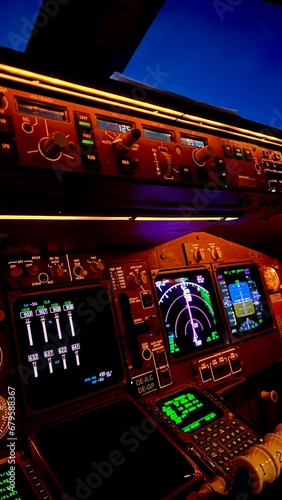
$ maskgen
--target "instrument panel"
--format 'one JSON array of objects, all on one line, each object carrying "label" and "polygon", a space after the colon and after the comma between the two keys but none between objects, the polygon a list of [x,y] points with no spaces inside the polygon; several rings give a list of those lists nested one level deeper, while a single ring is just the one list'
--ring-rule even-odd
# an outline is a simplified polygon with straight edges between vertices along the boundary
[{"label": "instrument panel", "polygon": [[[82,498],[107,498],[117,491],[124,491],[124,498],[132,498],[132,490],[126,479],[131,476],[143,499],[150,489],[151,498],[162,500],[185,500],[190,491],[219,475],[232,487],[235,477],[232,467],[236,457],[245,456],[255,446],[264,446],[263,429],[258,425],[266,414],[276,423],[282,412],[269,411],[268,402],[277,402],[280,389],[277,377],[263,376],[282,362],[282,332],[281,261],[264,254],[205,233],[193,233],[148,249],[91,248],[91,233],[87,248],[80,248],[78,234],[72,235],[78,249],[58,248],[41,229],[37,251],[28,250],[28,234],[20,235],[15,252],[3,251],[1,255],[0,325],[1,333],[0,358],[0,437],[1,479],[17,469],[18,493],[23,496],[24,481],[31,476],[29,499]],[[43,212],[73,213],[77,199],[82,212],[106,213],[120,209],[134,213],[177,212],[183,214],[225,210],[226,215],[260,209],[269,204],[278,209],[282,186],[282,141],[278,138],[191,116],[183,111],[137,101],[132,98],[23,73],[15,77],[10,69],[0,65],[2,80],[0,91],[0,161],[3,178],[1,202],[5,210],[34,212],[40,206]],[[271,449],[271,465],[278,473],[277,450]],[[257,419],[260,397],[262,417]],[[16,443],[21,453],[15,456]]]},{"label": "instrument panel", "polygon": [[[206,475],[220,474],[232,482],[232,463],[235,456],[262,442],[263,432],[227,403],[223,394],[246,382],[247,378],[279,361],[282,353],[281,332],[271,311],[279,292],[269,291],[268,275],[263,270],[275,266],[279,275],[279,264],[263,254],[252,255],[246,247],[232,246],[232,253],[229,242],[217,238],[212,245],[220,250],[219,262],[200,263],[186,266],[187,250],[193,243],[195,235],[188,235],[165,245],[133,255],[120,255],[99,251],[44,255],[10,255],[2,259],[2,299],[5,315],[1,325],[4,338],[2,371],[4,379],[14,372],[13,388],[18,393],[15,419],[31,438],[31,459],[54,494],[78,491],[78,485],[69,485],[67,478],[61,475],[59,464],[54,465],[54,449],[59,435],[64,441],[65,450],[73,426],[83,426],[89,417],[93,421],[110,409],[116,425],[120,420],[120,436],[127,432],[129,422],[125,425],[119,404],[134,405],[130,411],[142,412],[138,418],[152,420],[160,430],[160,440],[167,439],[180,461],[189,465],[191,484],[178,481],[171,488],[184,492]],[[3,387],[3,417],[6,423],[2,435],[2,443],[9,434],[7,410],[9,396]],[[105,460],[114,468],[115,463],[99,453],[93,473],[101,485],[104,478],[98,465]],[[201,249],[211,245],[210,236],[204,233],[196,235]],[[78,450],[80,439],[78,435],[74,445]],[[234,263],[234,249],[239,259]],[[93,434],[92,438],[97,443],[98,436]],[[174,260],[182,265],[174,267]],[[169,263],[163,263],[167,254]]]}]

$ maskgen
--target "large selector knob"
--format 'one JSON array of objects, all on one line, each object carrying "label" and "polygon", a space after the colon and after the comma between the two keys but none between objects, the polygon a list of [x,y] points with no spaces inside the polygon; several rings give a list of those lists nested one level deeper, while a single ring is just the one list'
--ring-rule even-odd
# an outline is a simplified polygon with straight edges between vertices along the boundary
[{"label": "large selector knob", "polygon": [[125,153],[129,150],[130,150],[134,143],[138,141],[141,135],[141,131],[137,128],[136,129],[135,127],[124,133],[119,134],[112,143],[119,152]]},{"label": "large selector knob", "polygon": [[193,151],[193,156],[196,163],[201,166],[202,165],[208,160],[212,157],[214,156],[214,150],[212,146],[208,145],[203,148],[199,149]]},{"label": "large selector knob", "polygon": [[39,146],[39,150],[43,156],[50,160],[54,160],[58,159],[61,155],[62,150],[67,146],[68,142],[67,138],[62,132],[59,131],[52,133],[49,137],[45,137],[40,140]]}]

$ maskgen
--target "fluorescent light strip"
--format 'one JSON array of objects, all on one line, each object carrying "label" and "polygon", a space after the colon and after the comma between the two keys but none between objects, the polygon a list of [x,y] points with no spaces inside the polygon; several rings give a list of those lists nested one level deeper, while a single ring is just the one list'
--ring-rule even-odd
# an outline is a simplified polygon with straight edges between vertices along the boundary
[{"label": "fluorescent light strip", "polygon": [[121,220],[123,221],[127,221],[131,219],[131,217],[125,217],[103,216],[75,216],[53,215],[0,215],[0,220],[46,220],[53,221],[57,220],[62,221],[80,221],[84,220],[95,221],[117,221]]},{"label": "fluorescent light strip", "polygon": [[230,221],[239,219],[239,217],[222,217],[216,216],[218,217],[210,216],[198,216],[192,217],[194,216],[188,217],[171,217],[167,216],[165,217],[137,217],[133,220],[140,221],[180,221],[178,222],[185,221]]},{"label": "fluorescent light strip", "polygon": [[116,216],[77,216],[55,215],[12,215],[0,214],[0,220],[29,220],[68,221],[80,221],[84,220],[93,221],[157,221],[180,221],[178,222],[187,221],[227,221],[238,220],[239,217],[218,217],[211,216],[171,217],[167,216],[161,217],[146,217]]},{"label": "fluorescent light strip", "polygon": [[77,96],[102,102],[114,105],[128,105],[128,108],[138,111],[147,111],[154,113],[165,113],[162,116],[170,118],[173,117],[180,117],[184,114],[182,112],[160,106],[121,95],[115,94],[105,91],[81,85],[40,74],[17,68],[11,67],[6,65],[0,64],[0,70],[11,74],[0,74],[1,77],[42,88],[51,89],[66,94]]},{"label": "fluorescent light strip", "polygon": [[51,90],[71,96],[78,96],[78,97],[114,106],[122,106],[129,110],[137,112],[148,113],[158,117],[173,120],[177,125],[182,124],[191,126],[196,124],[203,128],[226,132],[243,138],[247,138],[252,140],[257,139],[266,143],[270,143],[281,147],[282,139],[274,136],[267,135],[261,132],[257,132],[201,117],[192,115],[154,104],[128,97],[66,81],[29,71],[1,64],[0,69],[4,73],[0,73],[0,78],[5,78],[12,81],[19,82],[35,86],[36,88]]}]

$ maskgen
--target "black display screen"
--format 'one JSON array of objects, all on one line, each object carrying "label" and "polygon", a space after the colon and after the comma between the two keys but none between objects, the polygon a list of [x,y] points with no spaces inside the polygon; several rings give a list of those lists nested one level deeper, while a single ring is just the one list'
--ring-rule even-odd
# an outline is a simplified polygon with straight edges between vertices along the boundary
[{"label": "black display screen", "polygon": [[34,410],[41,410],[77,397],[97,392],[116,385],[123,379],[123,369],[112,311],[111,297],[107,288],[102,283],[92,286],[72,289],[42,292],[19,296],[12,304],[16,339],[20,361],[18,368],[21,376],[28,406]]},{"label": "black display screen", "polygon": [[116,497],[119,492],[124,500],[176,498],[169,495],[176,490],[186,488],[194,477],[195,470],[192,464],[179,451],[158,429],[152,419],[147,417],[131,400],[123,399],[90,413],[41,431],[35,436],[34,443],[37,450],[61,486],[57,498],[109,500]]},{"label": "black display screen", "polygon": [[260,332],[272,326],[273,322],[268,303],[258,268],[255,263],[249,264],[239,264],[218,267],[216,271],[216,275],[223,303],[232,336],[244,337],[253,333]]},{"label": "black display screen", "polygon": [[158,301],[163,321],[170,354],[176,358],[191,354],[224,343],[225,337],[217,300],[210,273],[207,269],[188,269],[171,272],[162,272],[158,274],[154,281],[155,289],[158,297]]},{"label": "black display screen", "polygon": [[199,390],[193,387],[189,387],[184,390],[161,399],[156,402],[158,408],[185,433],[195,432],[219,419],[223,417],[224,411],[216,404]]}]

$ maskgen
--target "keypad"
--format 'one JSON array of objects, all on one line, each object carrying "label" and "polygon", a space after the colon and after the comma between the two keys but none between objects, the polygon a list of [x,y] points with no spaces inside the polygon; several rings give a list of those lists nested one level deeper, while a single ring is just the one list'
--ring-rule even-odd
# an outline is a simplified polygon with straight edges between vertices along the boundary
[{"label": "keypad", "polygon": [[230,472],[231,464],[234,457],[240,454],[244,454],[245,451],[259,441],[259,437],[243,424],[235,418],[231,420],[224,418],[210,425],[191,435],[191,437],[196,446],[200,448],[201,452],[208,456],[211,461],[222,469],[227,473]]}]

